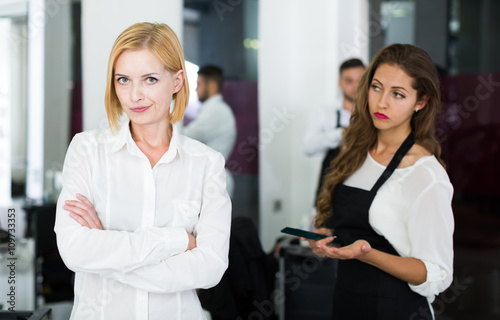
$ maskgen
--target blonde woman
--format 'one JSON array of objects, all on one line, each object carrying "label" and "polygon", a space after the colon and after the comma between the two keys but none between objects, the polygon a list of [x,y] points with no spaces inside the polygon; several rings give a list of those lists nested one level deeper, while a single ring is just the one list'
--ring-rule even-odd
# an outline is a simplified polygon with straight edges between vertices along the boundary
[{"label": "blonde woman", "polygon": [[123,31],[114,43],[109,60],[105,104],[111,129],[85,132],[75,136],[68,149],[63,170],[63,188],[58,202],[55,228],[59,251],[66,265],[75,272],[75,300],[70,319],[205,319],[195,289],[211,287],[218,283],[228,265],[228,253],[231,207],[225,184],[224,160],[222,155],[202,144],[179,134],[171,124],[182,119],[189,95],[182,48],[174,32],[165,24],[138,23]]},{"label": "blonde woman", "polygon": [[[454,222],[451,204],[453,189],[440,158],[440,146],[434,135],[435,116],[441,105],[439,80],[434,64],[426,52],[412,45],[395,44],[384,48],[376,55],[360,80],[355,108],[345,138],[345,148],[333,162],[333,170],[326,178],[322,192],[318,198],[316,224],[318,232],[331,236],[321,241],[310,241],[310,246],[316,255],[340,259],[333,303],[333,319],[365,320],[388,319],[434,319],[431,301],[451,284],[453,273],[453,237]],[[333,234],[343,243],[340,247],[326,245],[333,240]]]}]

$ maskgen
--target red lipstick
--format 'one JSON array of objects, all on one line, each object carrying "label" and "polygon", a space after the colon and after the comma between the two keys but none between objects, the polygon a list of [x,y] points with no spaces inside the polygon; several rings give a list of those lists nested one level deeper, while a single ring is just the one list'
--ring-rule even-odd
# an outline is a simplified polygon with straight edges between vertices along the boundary
[{"label": "red lipstick", "polygon": [[375,114],[374,112],[375,117],[376,117],[380,119],[390,119],[384,114],[380,113],[376,112]]}]

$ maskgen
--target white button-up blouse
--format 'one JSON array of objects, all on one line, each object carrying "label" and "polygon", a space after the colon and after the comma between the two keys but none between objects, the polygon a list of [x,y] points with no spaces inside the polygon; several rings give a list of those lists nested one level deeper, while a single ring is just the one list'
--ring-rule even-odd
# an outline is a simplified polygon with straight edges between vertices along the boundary
[{"label": "white button-up blouse", "polygon": [[[228,257],[231,211],[231,203],[226,190],[224,159],[221,154],[196,141],[181,135],[174,128],[169,149],[152,169],[148,159],[133,141],[127,121],[115,136],[107,129],[81,133],[73,138],[66,155],[63,171],[63,187],[57,205],[55,229],[60,254],[68,268],[75,272],[75,297],[71,320],[108,319],[205,319],[195,289],[211,287],[218,283],[228,265]],[[104,230],[92,229],[82,226],[69,216],[69,212],[63,209],[65,200],[76,200],[75,193],[81,193],[93,203]],[[196,237],[198,247],[187,252],[188,240],[187,231]]]}]

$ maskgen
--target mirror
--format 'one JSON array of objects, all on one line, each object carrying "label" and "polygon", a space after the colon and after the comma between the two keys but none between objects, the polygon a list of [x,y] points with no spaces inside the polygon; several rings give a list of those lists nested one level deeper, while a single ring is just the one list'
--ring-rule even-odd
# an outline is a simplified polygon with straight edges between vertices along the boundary
[{"label": "mirror", "polygon": [[1,5],[0,30],[0,73],[0,154],[0,201],[7,204],[13,198],[24,197],[25,193],[27,154],[27,75],[27,42],[25,37],[27,28],[27,2],[15,2]]}]

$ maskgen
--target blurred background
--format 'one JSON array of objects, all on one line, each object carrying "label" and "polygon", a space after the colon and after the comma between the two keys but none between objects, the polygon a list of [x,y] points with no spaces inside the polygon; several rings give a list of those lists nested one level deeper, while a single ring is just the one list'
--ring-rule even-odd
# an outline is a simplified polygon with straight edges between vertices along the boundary
[{"label": "blurred background", "polygon": [[[234,176],[233,217],[249,217],[255,223],[264,252],[271,252],[284,226],[300,227],[310,223],[312,205],[322,157],[307,157],[302,150],[302,139],[308,117],[320,106],[333,105],[339,100],[338,67],[342,61],[356,56],[368,64],[372,56],[384,46],[396,42],[414,44],[426,50],[435,62],[442,79],[443,111],[438,120],[437,131],[448,173],[455,189],[453,204],[455,219],[455,282],[435,302],[437,319],[500,319],[500,307],[500,82],[500,0],[424,0],[402,1],[363,0],[341,1],[319,0],[146,0],[142,1],[48,0],[0,0],[0,228],[7,229],[7,211],[14,208],[16,214],[16,233],[20,258],[18,273],[23,294],[18,297],[18,309],[33,310],[46,305],[61,305],[61,315],[68,311],[73,292],[66,285],[72,274],[63,268],[53,243],[53,207],[60,189],[60,177],[65,153],[72,136],[80,131],[108,127],[103,103],[108,55],[115,39],[127,26],[140,21],[163,22],[171,26],[183,43],[188,69],[191,97],[185,123],[195,118],[199,107],[195,90],[197,67],[214,63],[224,70],[226,79],[222,93],[235,114],[238,132],[235,149],[226,164]],[[0,268],[0,287],[4,287],[7,270]],[[6,294],[0,289],[0,304],[7,308]],[[6,261],[5,246],[2,247],[1,266]]]}]

